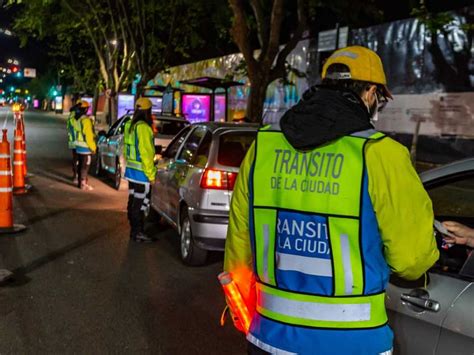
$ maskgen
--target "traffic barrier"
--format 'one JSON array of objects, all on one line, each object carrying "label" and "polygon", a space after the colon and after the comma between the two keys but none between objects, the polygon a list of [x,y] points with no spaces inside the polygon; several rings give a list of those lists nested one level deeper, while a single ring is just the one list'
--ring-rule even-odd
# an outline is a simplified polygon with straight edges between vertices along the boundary
[{"label": "traffic barrier", "polygon": [[3,129],[2,141],[0,143],[0,234],[16,233],[27,229],[24,225],[13,223],[13,200],[12,191],[13,193],[10,153],[10,145],[7,138],[7,130]]},{"label": "traffic barrier", "polygon": [[24,120],[24,116],[23,109],[19,114],[19,119],[21,123],[22,135],[22,142],[23,166],[24,176],[26,177],[28,176],[27,169],[27,160],[26,141],[26,133]]},{"label": "traffic barrier", "polygon": [[13,187],[15,195],[24,194],[28,192],[28,187],[25,182],[24,163],[23,142],[23,138],[22,125],[21,120],[16,120],[16,127],[14,133],[14,144],[13,157],[14,155],[13,164]]}]

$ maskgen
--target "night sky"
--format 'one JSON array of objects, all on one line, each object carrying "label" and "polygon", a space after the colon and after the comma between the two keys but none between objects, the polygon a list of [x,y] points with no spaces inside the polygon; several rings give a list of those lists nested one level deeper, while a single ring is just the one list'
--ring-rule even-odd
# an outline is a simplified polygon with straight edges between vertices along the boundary
[{"label": "night sky", "polygon": [[[40,43],[34,41],[30,41],[25,48],[20,48],[19,40],[13,37],[8,37],[0,34],[0,65],[6,62],[8,58],[16,58],[20,60],[22,68],[26,66],[37,68],[39,73],[43,72],[47,69],[48,59],[45,46]],[[377,6],[385,13],[385,22],[392,21],[398,19],[410,17],[409,1],[398,1],[376,0]],[[433,11],[442,11],[452,9],[456,9],[470,5],[474,5],[474,0],[427,0],[428,7]],[[1,5],[4,1],[0,0],[0,24],[0,28],[11,28],[11,24],[15,15],[15,11],[4,9]],[[205,50],[206,56],[212,57],[220,54],[211,53],[213,50]],[[331,22],[338,19],[327,19]],[[234,48],[234,45],[228,48]],[[370,25],[370,22],[365,25]]]}]

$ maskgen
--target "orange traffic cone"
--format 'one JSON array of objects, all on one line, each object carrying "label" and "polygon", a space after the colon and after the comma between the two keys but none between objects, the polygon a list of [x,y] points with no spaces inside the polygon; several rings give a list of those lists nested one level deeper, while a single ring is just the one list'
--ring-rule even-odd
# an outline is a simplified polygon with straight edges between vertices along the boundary
[{"label": "orange traffic cone", "polygon": [[10,146],[7,137],[7,130],[3,128],[3,135],[2,140],[0,143],[0,234],[21,232],[27,228],[23,225],[15,224],[13,222],[13,199],[12,192],[13,188],[12,183],[12,179],[10,155]]},{"label": "orange traffic cone", "polygon": [[21,120],[17,120],[15,129],[14,134],[14,146],[13,177],[13,187],[15,195],[19,194],[23,194],[29,191],[25,183],[24,165],[23,156],[23,149],[22,145],[23,137]]},{"label": "orange traffic cone", "polygon": [[22,148],[23,162],[24,162],[23,166],[24,176],[26,177],[28,176],[27,171],[27,160],[26,141],[26,133],[24,119],[24,115],[23,111],[21,111],[19,117],[21,123],[22,135]]}]

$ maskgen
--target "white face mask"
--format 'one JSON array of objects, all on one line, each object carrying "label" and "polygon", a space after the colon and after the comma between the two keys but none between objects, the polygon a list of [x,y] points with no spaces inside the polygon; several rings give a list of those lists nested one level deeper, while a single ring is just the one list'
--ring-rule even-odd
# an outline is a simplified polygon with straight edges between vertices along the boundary
[{"label": "white face mask", "polygon": [[378,115],[379,109],[378,111],[379,103],[377,95],[376,93],[375,96],[375,101],[373,107],[369,106],[368,101],[364,101],[365,104],[370,117],[370,120],[372,124],[378,120]]},{"label": "white face mask", "polygon": [[378,121],[379,117],[379,103],[378,98],[376,93],[375,96],[375,111],[372,115],[371,119],[371,123],[374,123]]}]

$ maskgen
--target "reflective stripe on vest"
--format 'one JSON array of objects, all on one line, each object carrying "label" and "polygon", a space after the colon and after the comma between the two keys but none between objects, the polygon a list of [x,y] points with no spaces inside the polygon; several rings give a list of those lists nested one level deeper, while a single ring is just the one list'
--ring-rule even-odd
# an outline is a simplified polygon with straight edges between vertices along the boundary
[{"label": "reflective stripe on vest", "polygon": [[76,147],[84,148],[89,149],[89,147],[85,139],[83,131],[83,125],[82,121],[89,118],[85,117],[81,117],[80,119],[76,120],[75,121],[75,130],[76,134],[75,141]]},{"label": "reflective stripe on vest", "polygon": [[257,291],[257,311],[264,316],[285,323],[289,324],[322,328],[340,328],[344,329],[361,328],[370,328],[382,325],[387,322],[387,317],[385,313],[384,298],[384,293],[369,296],[349,297],[329,297],[299,294],[270,287],[257,283],[256,287]]},{"label": "reflective stripe on vest", "polygon": [[[254,255],[254,267],[259,286],[258,312],[268,318],[284,323],[314,327],[343,328],[366,328],[380,326],[387,322],[384,304],[384,294],[364,295],[364,263],[361,244],[361,223],[363,188],[365,169],[364,148],[367,140],[384,138],[383,134],[373,130],[358,132],[313,150],[304,152],[294,149],[279,130],[277,125],[273,124],[259,131],[256,142],[256,155],[250,179],[251,218],[249,222]],[[258,144],[263,139],[265,144]]]},{"label": "reflective stripe on vest", "polygon": [[139,150],[138,145],[137,127],[141,124],[147,124],[142,121],[137,122],[133,128],[133,130],[130,130],[131,124],[131,120],[125,124],[124,133],[125,154],[126,162],[126,167],[143,172],[143,167]]}]

